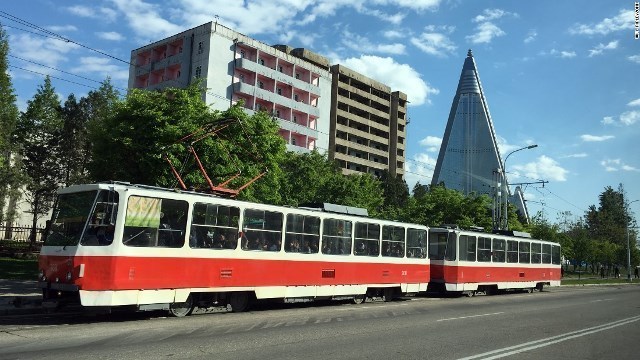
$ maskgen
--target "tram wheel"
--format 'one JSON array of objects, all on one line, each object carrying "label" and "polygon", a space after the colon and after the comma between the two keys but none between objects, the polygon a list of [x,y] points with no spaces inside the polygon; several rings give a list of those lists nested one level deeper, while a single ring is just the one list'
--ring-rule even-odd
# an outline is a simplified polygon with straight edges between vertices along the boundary
[{"label": "tram wheel", "polygon": [[538,283],[536,286],[536,290],[539,290],[537,291],[542,292],[544,288],[544,284],[542,283]]},{"label": "tram wheel", "polygon": [[229,295],[228,302],[231,308],[231,312],[243,312],[247,310],[250,306],[250,300],[249,293],[245,292],[234,292]]},{"label": "tram wheel", "polygon": [[357,295],[353,297],[353,302],[358,305],[364,303],[366,299],[366,295]]},{"label": "tram wheel", "polygon": [[385,302],[389,302],[393,300],[396,296],[395,288],[385,288],[383,291],[384,300]]},{"label": "tram wheel", "polygon": [[169,312],[171,316],[178,317],[182,317],[187,316],[191,314],[194,308],[193,300],[191,295],[189,295],[185,302],[178,303],[174,303],[170,304],[169,308]]}]

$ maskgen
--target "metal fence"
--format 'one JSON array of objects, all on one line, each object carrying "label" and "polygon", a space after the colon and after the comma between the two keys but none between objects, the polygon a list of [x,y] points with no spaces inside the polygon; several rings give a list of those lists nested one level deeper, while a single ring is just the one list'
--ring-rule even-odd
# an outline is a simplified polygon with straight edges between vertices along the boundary
[{"label": "metal fence", "polygon": [[[22,225],[18,224],[0,224],[0,240],[14,241],[21,242],[29,242],[31,237],[32,230],[31,226]],[[35,230],[36,243],[42,243],[45,230],[44,227],[37,227]]]}]

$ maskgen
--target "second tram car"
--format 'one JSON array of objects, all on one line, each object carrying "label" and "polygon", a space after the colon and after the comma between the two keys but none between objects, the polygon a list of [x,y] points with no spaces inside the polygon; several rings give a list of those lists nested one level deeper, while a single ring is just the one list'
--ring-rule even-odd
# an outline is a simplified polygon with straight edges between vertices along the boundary
[{"label": "second tram car", "polygon": [[530,292],[535,289],[542,290],[544,286],[559,286],[561,278],[561,253],[559,244],[530,238],[526,233],[493,234],[459,229],[455,227],[429,228],[429,256],[431,260],[431,286],[449,292],[454,292],[471,296],[477,292],[494,293],[499,290],[520,289]]},{"label": "second tram car", "polygon": [[39,257],[40,281],[45,301],[56,303],[75,300],[85,307],[115,307],[126,306],[141,310],[165,309],[175,316],[189,315],[195,307],[228,306],[234,311],[245,311],[253,299],[281,299],[285,301],[300,301],[318,299],[351,299],[360,303],[367,297],[383,297],[388,300],[400,294],[426,291],[430,278],[430,268],[427,254],[428,228],[420,225],[380,220],[354,215],[348,207],[341,213],[265,205],[234,200],[198,193],[115,182],[73,186],[60,190],[45,242]]}]

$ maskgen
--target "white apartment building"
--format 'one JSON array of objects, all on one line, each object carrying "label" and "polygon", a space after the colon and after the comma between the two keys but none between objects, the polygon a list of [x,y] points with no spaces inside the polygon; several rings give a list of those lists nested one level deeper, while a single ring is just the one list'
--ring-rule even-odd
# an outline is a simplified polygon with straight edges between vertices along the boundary
[{"label": "white apartment building", "polygon": [[196,78],[202,78],[207,91],[203,95],[204,101],[214,109],[223,110],[242,100],[248,114],[262,109],[273,115],[280,124],[280,134],[287,142],[287,150],[304,152],[316,149],[321,153],[329,150],[329,138],[331,95],[331,76],[328,59],[305,49],[293,49],[284,45],[269,46],[214,22],[210,22],[132,51],[128,88],[158,89],[168,87],[186,87]]}]

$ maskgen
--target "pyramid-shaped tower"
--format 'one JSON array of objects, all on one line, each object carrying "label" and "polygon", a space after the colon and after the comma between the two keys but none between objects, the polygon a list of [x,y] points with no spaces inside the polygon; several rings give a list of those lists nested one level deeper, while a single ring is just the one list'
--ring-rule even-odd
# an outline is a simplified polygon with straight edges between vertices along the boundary
[{"label": "pyramid-shaped tower", "polygon": [[[462,69],[456,93],[454,97],[432,180],[432,185],[443,183],[447,188],[459,190],[466,195],[473,193],[479,194],[487,194],[499,204],[506,194],[502,185],[503,163],[498,148],[493,124],[486,99],[484,95],[476,65],[471,50],[469,50]],[[500,211],[500,205],[494,211]],[[494,214],[498,219],[500,214]]]}]

